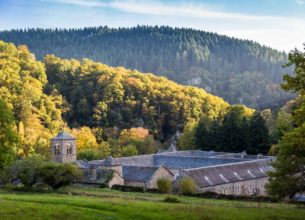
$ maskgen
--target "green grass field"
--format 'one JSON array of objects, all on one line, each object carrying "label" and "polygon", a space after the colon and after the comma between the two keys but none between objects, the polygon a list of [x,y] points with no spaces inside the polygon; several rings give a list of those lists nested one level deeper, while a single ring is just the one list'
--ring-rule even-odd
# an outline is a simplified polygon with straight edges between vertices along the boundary
[{"label": "green grass field", "polygon": [[268,203],[246,202],[185,197],[178,197],[181,203],[168,203],[162,202],[166,195],[153,194],[149,193],[130,193],[108,190],[109,189],[88,188],[73,187],[54,193],[47,193],[19,192],[2,189],[0,191],[0,220],[12,219],[16,220],[23,219],[62,219],[66,220],[71,219],[120,219],[133,220],[138,219],[142,220],[151,219],[185,219],[189,220],[196,219],[253,219],[257,220],[264,219],[287,219],[291,220],[296,219],[305,219],[305,207],[278,203]]}]

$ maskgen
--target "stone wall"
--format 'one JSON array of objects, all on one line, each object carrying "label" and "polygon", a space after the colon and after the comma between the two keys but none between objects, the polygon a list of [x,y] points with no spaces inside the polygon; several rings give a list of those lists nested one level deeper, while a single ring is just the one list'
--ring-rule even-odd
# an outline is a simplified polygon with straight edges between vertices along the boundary
[{"label": "stone wall", "polygon": [[246,196],[255,195],[263,196],[268,195],[266,191],[265,186],[268,181],[268,177],[263,177],[265,178],[254,179],[242,181],[231,183],[219,185],[211,187],[200,188],[198,192],[208,192],[206,191],[214,192],[219,194],[232,195],[242,195]]},{"label": "stone wall", "polygon": [[154,189],[157,188],[157,183],[158,179],[163,178],[169,179],[172,183],[174,180],[174,175],[165,168],[164,167],[160,167],[155,173],[150,180],[146,183],[146,187],[150,189]]},{"label": "stone wall", "polygon": [[124,180],[118,173],[114,172],[113,174],[113,178],[109,181],[108,186],[110,188],[114,185],[124,185]]}]

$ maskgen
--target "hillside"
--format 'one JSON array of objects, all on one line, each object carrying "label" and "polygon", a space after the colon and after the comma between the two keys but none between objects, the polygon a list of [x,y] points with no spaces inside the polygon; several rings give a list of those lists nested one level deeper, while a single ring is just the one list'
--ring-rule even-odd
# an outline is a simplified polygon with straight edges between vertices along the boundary
[{"label": "hillside", "polygon": [[58,192],[50,193],[13,192],[3,189],[0,190],[0,215],[2,219],[68,219],[152,219],[187,219],[189,220],[202,219],[282,219],[298,220],[304,218],[305,211],[303,206],[299,206],[288,204],[237,201],[227,200],[219,200],[198,198],[181,196],[177,197],[181,203],[169,203],[163,202],[166,195],[147,193],[130,193],[98,188],[77,188],[75,187]]},{"label": "hillside", "polygon": [[45,153],[48,149],[48,141],[53,132],[57,132],[62,123],[61,115],[70,127],[88,126],[92,128],[110,128],[120,131],[125,128],[138,127],[145,127],[159,140],[166,140],[178,130],[182,130],[187,121],[205,118],[213,119],[222,118],[231,106],[221,98],[210,94],[199,88],[180,85],[163,77],[159,77],[152,74],[144,74],[134,70],[129,70],[122,67],[112,67],[86,59],[81,61],[61,59],[53,55],[49,55],[41,62],[35,60],[35,56],[24,46],[19,47],[0,41],[0,98],[6,101],[15,118],[15,123],[24,148],[20,154],[27,154],[34,152]]},{"label": "hillside", "polygon": [[62,94],[66,101],[67,111],[64,115],[64,119],[73,127],[83,126],[108,128],[113,127],[120,129],[134,127],[146,127],[156,136],[158,140],[163,140],[167,139],[179,129],[182,130],[186,122],[192,119],[198,120],[204,117],[211,119],[222,118],[229,108],[229,104],[221,98],[210,94],[201,89],[194,87],[180,85],[163,77],[159,77],[152,74],[144,74],[134,70],[129,70],[122,67],[114,68],[101,63],[97,63],[87,59],[81,61],[61,59],[52,55],[47,55],[44,61],[49,82],[46,91],[58,91]]},{"label": "hillside", "polygon": [[26,44],[36,55],[38,59],[42,59],[47,54],[52,54],[64,58],[89,58],[95,61],[99,61],[112,66],[123,66],[127,68],[136,69],[142,72],[151,72],[168,78],[182,84],[200,87],[211,93],[222,97],[232,104],[243,104],[257,109],[268,108],[276,108],[282,105],[293,96],[281,90],[278,84],[281,83],[283,73],[290,70],[283,70],[282,65],[287,61],[287,56],[284,52],[280,52],[251,41],[241,40],[203,31],[165,27],[144,27],[114,29],[106,27],[102,27],[78,29],[58,29],[54,30],[44,29],[13,30],[0,32],[0,39],[17,44]]}]

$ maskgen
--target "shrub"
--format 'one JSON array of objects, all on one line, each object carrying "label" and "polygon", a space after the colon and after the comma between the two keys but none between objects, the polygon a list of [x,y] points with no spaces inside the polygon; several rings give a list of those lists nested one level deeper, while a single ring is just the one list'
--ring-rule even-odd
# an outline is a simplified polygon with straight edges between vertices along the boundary
[{"label": "shrub", "polygon": [[91,149],[84,149],[86,150],[81,150],[77,155],[77,159],[80,160],[89,160],[87,161],[102,159],[102,153],[100,151]]},{"label": "shrub", "polygon": [[48,185],[52,188],[56,190],[60,187],[69,185],[79,178],[81,174],[79,169],[74,165],[70,164],[61,164],[50,162],[42,166],[39,172],[39,178],[40,176],[42,182]]},{"label": "shrub", "polygon": [[157,180],[157,187],[159,192],[162,193],[168,193],[172,191],[172,184],[170,180],[163,178],[161,178]]},{"label": "shrub", "polygon": [[181,193],[185,195],[189,195],[196,194],[198,186],[197,185],[194,180],[190,177],[182,177],[179,181],[179,186],[178,184],[179,189],[179,193]]},{"label": "shrub", "polygon": [[31,188],[34,184],[38,182],[39,178],[39,175],[38,170],[43,166],[44,162],[44,158],[39,156],[32,156],[24,159],[15,161],[8,170],[11,181],[18,180],[16,179],[20,180],[23,185],[27,188]]},{"label": "shrub", "polygon": [[144,192],[144,191],[143,187],[133,186],[118,185],[114,185],[110,188],[112,189],[121,191],[126,192]]},{"label": "shrub", "polygon": [[164,198],[163,202],[172,203],[180,203],[180,200],[176,197],[170,196],[168,196]]}]

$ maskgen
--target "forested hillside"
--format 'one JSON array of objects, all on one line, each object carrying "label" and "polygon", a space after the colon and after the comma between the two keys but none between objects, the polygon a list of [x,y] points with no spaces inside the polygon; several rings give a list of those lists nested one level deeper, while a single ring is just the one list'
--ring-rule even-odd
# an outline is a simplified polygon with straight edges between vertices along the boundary
[{"label": "forested hillside", "polygon": [[198,120],[203,117],[211,119],[222,118],[228,110],[229,104],[222,99],[207,93],[202,89],[194,87],[180,85],[165,78],[156,76],[151,74],[144,74],[134,70],[128,70],[122,67],[115,68],[86,59],[81,61],[61,59],[52,55],[47,55],[44,60],[48,77],[49,83],[47,90],[56,90],[66,98],[68,110],[64,116],[68,123],[73,127],[83,126],[96,127],[115,127],[120,130],[125,128],[138,127],[146,127],[153,133],[158,140],[166,140],[178,130],[182,130],[186,122],[190,120]]},{"label": "forested hillside", "polygon": [[[209,120],[221,120],[231,109],[230,105],[221,98],[210,94],[199,88],[180,85],[165,78],[119,67],[115,68],[86,59],[81,61],[61,59],[53,55],[47,55],[42,62],[36,60],[34,54],[30,53],[26,46],[15,47],[14,45],[0,41],[0,124],[3,128],[0,132],[0,147],[3,142],[10,150],[20,157],[34,154],[49,155],[49,139],[56,134],[66,121],[66,127],[78,140],[78,146],[79,152],[90,149],[99,150],[98,157],[104,157],[110,154],[117,156],[124,156],[156,152],[159,146],[158,142],[168,141],[177,130],[182,131],[186,123],[190,121]],[[251,115],[253,110],[243,107],[246,114]],[[15,141],[13,132],[18,137]]]},{"label": "forested hillside", "polygon": [[41,61],[46,54],[52,54],[64,58],[89,58],[113,66],[123,66],[127,68],[136,69],[142,72],[152,72],[166,77],[179,83],[201,87],[207,91],[222,97],[227,101],[233,104],[237,103],[260,109],[265,108],[275,108],[281,106],[293,96],[281,90],[279,84],[282,80],[283,73],[289,71],[282,68],[287,59],[285,52],[280,52],[251,41],[235,39],[213,33],[206,32],[189,29],[182,29],[166,27],[145,27],[121,28],[115,29],[104,27],[77,29],[57,29],[53,30],[45,29],[14,30],[0,32],[0,39],[17,44],[27,44]]}]

